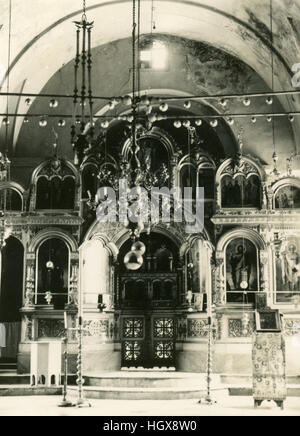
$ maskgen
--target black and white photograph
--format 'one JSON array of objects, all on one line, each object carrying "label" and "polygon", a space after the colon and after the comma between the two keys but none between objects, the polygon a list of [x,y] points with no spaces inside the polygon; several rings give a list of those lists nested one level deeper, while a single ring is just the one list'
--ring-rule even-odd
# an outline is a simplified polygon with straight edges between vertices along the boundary
[{"label": "black and white photograph", "polygon": [[164,431],[200,432],[203,428],[202,416],[300,416],[300,0],[0,0],[0,417],[48,416],[97,418],[88,424],[93,431],[134,434]]}]

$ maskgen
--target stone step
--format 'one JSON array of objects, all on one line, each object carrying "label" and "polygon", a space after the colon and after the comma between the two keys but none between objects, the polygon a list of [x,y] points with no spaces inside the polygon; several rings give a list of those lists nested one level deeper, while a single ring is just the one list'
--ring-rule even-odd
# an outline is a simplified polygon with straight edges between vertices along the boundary
[{"label": "stone step", "polygon": [[[109,388],[184,388],[203,389],[206,385],[206,374],[172,373],[159,373],[155,372],[149,373],[142,372],[138,373],[124,372],[118,372],[116,373],[88,374],[84,375],[85,382],[85,386]],[[212,375],[212,387],[221,385],[219,376]]]},{"label": "stone step", "polygon": [[30,383],[30,375],[24,374],[26,375],[20,375],[15,372],[2,372],[4,373],[0,373],[0,386],[5,385],[29,385]]},{"label": "stone step", "polygon": [[0,371],[17,370],[17,364],[15,363],[0,363]]},{"label": "stone step", "polygon": [[[127,400],[171,400],[194,399],[206,398],[206,389],[188,388],[142,388],[114,387],[98,387],[84,387],[84,398],[91,399]],[[212,394],[213,398],[229,396],[228,389],[222,387],[218,388],[212,389]],[[76,387],[70,387],[69,391],[71,395],[76,394]]]},{"label": "stone step", "polygon": [[57,395],[62,395],[62,387],[32,387],[29,385],[1,385],[0,388],[0,396],[36,396]]}]

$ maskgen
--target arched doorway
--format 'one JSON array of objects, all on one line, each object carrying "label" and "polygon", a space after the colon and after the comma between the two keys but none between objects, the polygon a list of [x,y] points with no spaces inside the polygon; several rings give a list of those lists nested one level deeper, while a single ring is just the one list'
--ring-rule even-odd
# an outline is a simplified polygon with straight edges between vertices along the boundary
[{"label": "arched doorway", "polygon": [[116,299],[118,308],[120,310],[121,330],[122,367],[142,367],[146,368],[161,367],[176,367],[175,343],[176,339],[176,309],[180,304],[180,289],[181,271],[179,263],[179,250],[175,243],[164,235],[155,233],[149,235],[143,234],[140,240],[146,245],[146,251],[143,256],[143,265],[138,271],[128,271],[124,263],[124,258],[131,249],[132,244],[131,240],[126,241],[120,250],[119,257],[118,282]]},{"label": "arched doorway", "polygon": [[6,360],[16,360],[18,351],[18,344],[20,340],[21,319],[20,310],[22,306],[23,292],[23,279],[24,257],[24,248],[21,242],[17,238],[11,237],[7,239],[6,243],[1,252],[1,276],[0,299],[0,323],[5,324],[6,336],[6,347],[2,349],[1,355],[1,359]]}]

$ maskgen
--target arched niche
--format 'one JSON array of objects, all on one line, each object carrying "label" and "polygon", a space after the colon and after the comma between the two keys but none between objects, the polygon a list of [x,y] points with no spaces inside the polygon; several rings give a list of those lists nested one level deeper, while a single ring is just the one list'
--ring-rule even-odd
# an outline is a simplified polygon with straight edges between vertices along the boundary
[{"label": "arched niche", "polygon": [[216,176],[217,194],[217,201],[220,208],[261,208],[262,204],[262,183],[265,179],[265,171],[258,165],[256,161],[247,157],[238,157],[236,158],[229,159],[222,163],[218,169]]},{"label": "arched niche", "polygon": [[28,253],[35,253],[42,242],[47,239],[54,238],[62,239],[70,248],[72,255],[78,252],[78,245],[75,239],[72,235],[65,231],[54,227],[50,227],[42,230],[35,235],[30,242],[28,249]]},{"label": "arched niche", "polygon": [[192,292],[193,297],[192,302],[196,310],[202,311],[206,306],[208,301],[212,301],[211,261],[213,249],[212,244],[207,240],[202,237],[195,236],[190,238],[188,242],[181,248],[181,252],[184,257],[185,273],[185,283],[184,287],[186,292]]},{"label": "arched niche", "polygon": [[265,273],[261,270],[260,259],[260,255],[266,248],[264,241],[258,233],[250,229],[235,229],[222,236],[217,245],[217,259],[221,260],[218,272],[220,282],[224,283],[224,288],[217,291],[220,293],[224,292],[223,297],[219,298],[220,301],[229,303],[250,304],[255,302],[255,293],[261,291],[261,282]]},{"label": "arched niche", "polygon": [[21,242],[17,239],[13,237],[9,237],[6,241],[6,243],[1,252],[1,275],[0,306],[0,322],[5,323],[13,323],[22,321],[21,320],[19,309],[21,309],[23,300],[24,253],[24,248]]},{"label": "arched niche", "polygon": [[[176,149],[174,141],[172,137],[164,130],[157,127],[155,127],[150,131],[148,132],[139,139],[138,144],[140,145],[141,149],[139,156],[140,160],[144,158],[144,154],[143,150],[150,149],[150,153],[147,151],[146,155],[150,155],[151,161],[152,169],[155,170],[155,161],[162,163],[168,164],[169,160],[176,154]],[[124,144],[122,151],[122,155],[127,161],[130,156],[130,140],[126,140]]]},{"label": "arched niche", "polygon": [[183,189],[185,187],[192,187],[194,195],[196,191],[196,187],[204,188],[204,201],[211,201],[215,199],[215,179],[216,167],[212,158],[205,152],[201,150],[193,150],[192,155],[184,156],[180,161],[178,167],[178,176],[177,185]]},{"label": "arched niche", "polygon": [[193,196],[194,197],[196,193],[197,181],[197,169],[194,163],[190,162],[186,159],[179,167],[179,185],[184,193],[184,188],[192,188]]},{"label": "arched niche", "polygon": [[9,188],[5,189],[0,189],[0,210],[11,212],[19,212],[23,211],[23,198],[21,193],[17,190],[13,188]]},{"label": "arched niche", "polygon": [[59,176],[55,176],[50,179],[44,176],[40,176],[37,181],[36,188],[36,210],[49,210],[74,209],[75,201],[75,179],[71,176],[64,177],[62,180]]},{"label": "arched niche", "polygon": [[215,167],[206,165],[202,165],[198,167],[197,182],[197,186],[202,187],[204,187],[204,196],[205,200],[214,200],[215,198]]},{"label": "arched niche", "polygon": [[33,172],[31,182],[31,189],[30,210],[73,210],[76,208],[78,199],[78,186],[80,186],[80,177],[78,172],[72,163],[65,160],[54,157],[40,164]]},{"label": "arched niche", "polygon": [[9,182],[0,182],[0,210],[5,211],[14,212],[19,212],[23,211],[24,207],[24,198],[23,200],[24,192],[24,188],[16,182],[11,181]]},{"label": "arched niche", "polygon": [[[99,295],[104,296],[110,295],[111,276],[110,265],[111,267],[110,253],[101,239],[95,237],[84,243],[80,250],[80,280],[83,303],[86,306],[90,306],[96,308],[99,300]],[[105,304],[105,297],[103,297],[103,301]]]},{"label": "arched niche", "polygon": [[182,271],[179,267],[179,246],[171,239],[164,234],[153,231],[149,234],[141,233],[140,241],[145,245],[146,251],[142,256],[143,262],[142,266],[137,270],[131,270],[126,267],[125,260],[126,255],[132,250],[133,241],[128,237],[120,247],[118,258],[117,280],[119,284],[119,295],[116,295],[116,300],[122,309],[129,307],[139,309],[148,307],[152,308],[161,307],[175,307],[179,300],[181,289],[178,285],[182,277]]},{"label": "arched niche", "polygon": [[[155,232],[151,232],[150,235],[143,233],[141,234],[140,241],[144,243],[146,247],[146,252],[143,256],[144,262],[139,272],[156,273],[171,273],[175,271],[179,260],[179,248],[173,241],[166,236]],[[124,272],[128,271],[124,263],[124,259],[127,253],[131,251],[133,243],[131,239],[127,239],[120,249],[118,257],[118,261],[120,266],[120,271]]]},{"label": "arched niche", "polygon": [[290,177],[288,178],[284,178],[277,182],[272,186],[273,196],[273,209],[300,209],[300,180],[296,178]]},{"label": "arched niche", "polygon": [[62,238],[49,237],[41,242],[37,248],[36,255],[36,291],[35,304],[40,305],[45,305],[49,303],[46,298],[47,293],[51,293],[51,297],[50,304],[54,306],[54,309],[63,310],[68,302],[70,270],[70,249],[66,242]]}]

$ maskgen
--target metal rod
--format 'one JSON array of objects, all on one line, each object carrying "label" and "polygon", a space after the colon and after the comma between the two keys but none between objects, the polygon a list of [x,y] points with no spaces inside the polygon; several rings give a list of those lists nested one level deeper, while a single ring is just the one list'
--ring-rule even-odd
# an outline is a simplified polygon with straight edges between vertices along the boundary
[{"label": "metal rod", "polygon": [[[197,115],[172,116],[164,115],[164,119],[174,120],[213,119],[220,119],[256,117],[286,117],[290,115],[298,116],[300,115],[300,111],[290,111],[288,112],[276,112],[272,113],[268,112],[264,113],[257,113],[253,112],[249,113],[230,113],[226,114],[204,115],[201,114]],[[57,118],[73,118],[73,114],[49,114],[45,115],[45,113],[28,114],[24,113],[9,113],[1,112],[0,116],[5,117],[23,117],[32,118],[36,117]],[[94,115],[93,118],[96,119],[105,119],[110,120],[117,119],[119,115],[115,116],[109,115]],[[145,115],[140,115],[139,113],[138,117],[142,119],[148,117]],[[88,120],[91,118],[88,114],[83,117]]]},{"label": "metal rod", "polygon": [[68,374],[68,333],[66,330],[66,337],[62,339],[64,346],[65,344],[64,355],[64,376],[63,395],[63,399],[61,403],[60,402],[59,407],[72,407],[73,404],[67,400],[67,394]]},{"label": "metal rod", "polygon": [[[197,95],[189,95],[172,97],[162,96],[156,97],[161,101],[165,100],[169,101],[184,100],[192,100],[203,99],[207,100],[212,99],[229,99],[249,97],[250,98],[258,97],[275,96],[273,97],[279,96],[300,95],[300,90],[286,90],[284,91],[268,91],[257,93],[245,93],[241,94],[239,93],[233,94]],[[9,92],[1,91],[0,96],[7,96],[30,97],[53,98],[74,98],[73,94],[57,94],[37,93],[15,92]],[[119,98],[122,96],[99,96],[95,95],[92,99],[96,99],[109,101],[113,99]],[[151,97],[150,93],[148,97]]]},{"label": "metal rod", "polygon": [[78,327],[77,331],[78,343],[77,367],[77,378],[76,382],[78,387],[78,396],[77,400],[75,404],[78,408],[89,407],[91,407],[91,404],[84,399],[83,394],[83,387],[84,381],[82,371],[82,341],[83,329],[82,324],[81,307],[78,307],[78,311],[79,315],[78,320]]}]

